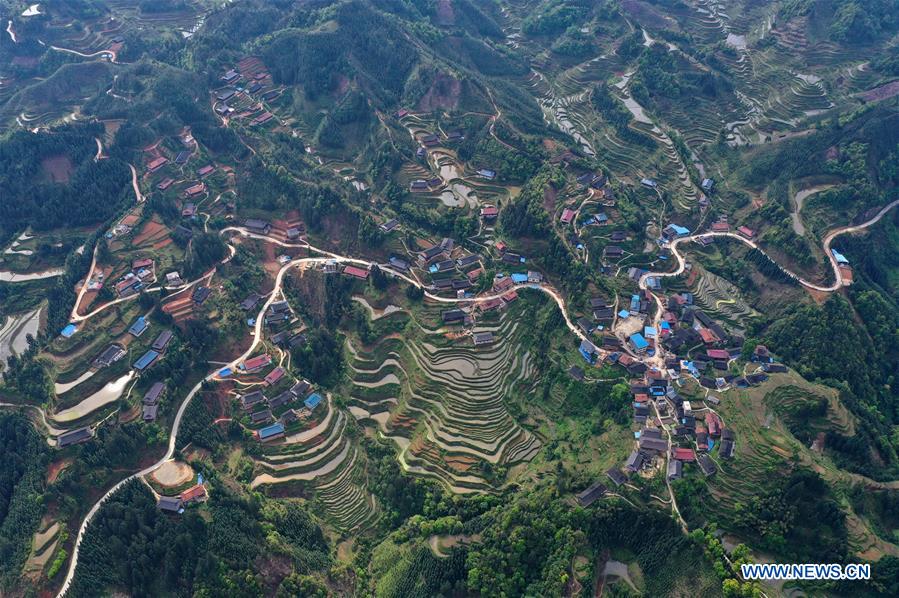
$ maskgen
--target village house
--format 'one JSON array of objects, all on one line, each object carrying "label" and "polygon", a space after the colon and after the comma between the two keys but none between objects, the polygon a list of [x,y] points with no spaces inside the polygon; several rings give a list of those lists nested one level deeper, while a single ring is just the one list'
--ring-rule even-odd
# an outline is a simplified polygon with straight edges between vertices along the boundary
[{"label": "village house", "polygon": [[283,378],[287,371],[282,367],[279,366],[275,368],[264,377],[264,381],[266,385],[270,386],[275,384]]},{"label": "village house", "polygon": [[157,502],[158,508],[163,511],[174,512],[179,512],[182,508],[182,502],[180,497],[174,497],[160,496]]},{"label": "village house", "polygon": [[206,187],[205,183],[201,182],[188,187],[185,191],[185,195],[189,198],[193,198],[200,195],[206,191]]},{"label": "village house", "polygon": [[89,427],[86,427],[69,431],[62,434],[57,437],[57,447],[60,448],[88,441],[93,437],[93,433]]},{"label": "village house", "polygon": [[625,251],[620,246],[610,245],[604,248],[603,253],[603,258],[617,259],[622,257]]},{"label": "village house", "polygon": [[264,409],[262,410],[251,413],[250,418],[252,425],[257,425],[271,421],[274,418],[270,409]]},{"label": "village house", "polygon": [[489,332],[485,332],[481,333],[477,333],[473,334],[473,342],[475,346],[480,346],[492,344],[494,341],[493,333]]},{"label": "village house", "polygon": [[752,229],[744,225],[745,226],[741,226],[737,229],[737,233],[743,237],[749,240],[753,240],[757,234]]},{"label": "village house", "polygon": [[300,380],[295,384],[291,387],[290,392],[297,398],[305,398],[311,392],[313,387],[308,381],[304,380]]},{"label": "village house", "polygon": [[134,369],[140,372],[150,367],[156,360],[160,356],[159,352],[152,350],[147,350],[133,365]]},{"label": "village house", "polygon": [[588,507],[604,495],[607,491],[606,486],[598,481],[576,495],[576,499],[579,505],[583,507]]},{"label": "village house", "polygon": [[385,222],[380,225],[380,229],[385,232],[391,232],[397,228],[398,228],[400,224],[398,220],[394,218],[389,220]]},{"label": "village house", "polygon": [[148,327],[148,324],[143,316],[139,316],[129,329],[128,331],[132,336],[137,337],[141,336],[145,332]]},{"label": "village house", "polygon": [[107,367],[118,361],[127,354],[125,350],[120,344],[113,343],[108,346],[93,362],[94,367],[98,368]]},{"label": "village house", "polygon": [[161,352],[165,351],[168,345],[173,337],[173,332],[170,330],[163,330],[156,338],[152,344],[151,348],[156,351]]},{"label": "village house", "polygon": [[620,486],[626,482],[627,478],[625,474],[619,469],[613,467],[606,471],[606,475],[612,482],[616,486]]},{"label": "village house", "polygon": [[249,411],[259,404],[266,400],[265,396],[262,392],[257,390],[241,396],[239,399],[241,408],[245,411]]},{"label": "village house", "polygon": [[712,476],[717,472],[717,468],[711,458],[706,454],[701,454],[698,459],[698,464],[700,468],[706,477]]},{"label": "village house", "polygon": [[156,421],[158,414],[159,405],[155,404],[150,405],[142,405],[142,418],[144,422],[151,422]]},{"label": "village house", "polygon": [[667,465],[666,476],[668,481],[672,481],[682,478],[682,462],[678,460],[669,460]]},{"label": "village house", "polygon": [[492,205],[487,205],[482,208],[480,214],[481,217],[486,220],[493,220],[497,218],[499,211],[497,207]]},{"label": "village house", "polygon": [[271,230],[272,226],[269,222],[259,219],[252,218],[244,221],[244,227],[251,233],[262,235],[268,235]]},{"label": "village house", "polygon": [[348,265],[343,269],[343,274],[348,276],[363,280],[367,279],[369,275],[369,270],[361,268],[356,266]]},{"label": "village house", "polygon": [[645,457],[643,453],[635,450],[629,456],[625,463],[625,467],[629,472],[633,473],[638,471],[642,469],[645,461]]},{"label": "village house", "polygon": [[283,424],[279,422],[277,422],[254,432],[254,434],[259,441],[264,442],[269,442],[283,437],[285,433],[285,428]]},{"label": "village house", "polygon": [[184,491],[180,496],[181,501],[185,505],[195,502],[204,502],[208,496],[206,488],[203,484],[198,484]]},{"label": "village house", "polygon": [[239,367],[247,373],[253,373],[257,372],[271,364],[272,360],[269,354],[266,353],[247,360]]},{"label": "village house", "polygon": [[168,158],[164,157],[157,157],[149,162],[147,167],[149,173],[154,173],[160,169],[168,163]]}]

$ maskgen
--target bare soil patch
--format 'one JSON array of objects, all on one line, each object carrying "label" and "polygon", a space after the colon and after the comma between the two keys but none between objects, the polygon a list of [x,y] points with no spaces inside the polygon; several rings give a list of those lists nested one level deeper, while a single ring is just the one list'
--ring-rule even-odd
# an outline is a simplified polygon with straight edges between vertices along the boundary
[{"label": "bare soil patch", "polygon": [[67,183],[70,179],[74,167],[70,159],[64,155],[46,157],[41,163],[41,169],[45,177],[55,183]]},{"label": "bare soil patch", "polygon": [[164,225],[154,220],[150,220],[145,224],[140,232],[133,239],[135,245],[142,245],[151,239],[158,237],[165,233],[167,229]]},{"label": "bare soil patch", "polygon": [[186,463],[175,461],[167,461],[155,471],[150,476],[161,485],[167,487],[174,487],[181,486],[194,478],[194,470]]}]

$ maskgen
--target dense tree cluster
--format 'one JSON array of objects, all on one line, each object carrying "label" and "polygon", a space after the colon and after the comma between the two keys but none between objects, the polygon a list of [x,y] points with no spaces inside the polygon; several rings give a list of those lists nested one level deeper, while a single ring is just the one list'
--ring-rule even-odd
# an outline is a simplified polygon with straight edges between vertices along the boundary
[{"label": "dense tree cluster", "polygon": [[[63,226],[74,227],[100,223],[116,213],[130,192],[130,174],[126,164],[114,159],[94,162],[92,158],[96,148],[94,136],[102,134],[102,125],[71,125],[49,132],[36,134],[20,131],[0,142],[0,188],[4,189],[0,197],[0,233],[13,231],[28,226],[41,230]],[[54,182],[49,169],[56,169],[56,176],[68,178],[63,182]],[[52,159],[52,165],[45,162]]]},{"label": "dense tree cluster", "polygon": [[36,530],[43,512],[43,478],[47,461],[47,451],[43,440],[24,416],[16,414],[0,414],[0,468],[0,590],[16,579],[31,547],[31,537]]}]

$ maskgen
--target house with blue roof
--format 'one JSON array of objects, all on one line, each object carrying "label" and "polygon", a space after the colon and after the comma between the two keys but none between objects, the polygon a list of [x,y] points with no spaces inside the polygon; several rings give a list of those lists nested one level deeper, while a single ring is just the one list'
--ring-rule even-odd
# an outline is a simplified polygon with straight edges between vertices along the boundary
[{"label": "house with blue roof", "polygon": [[679,238],[688,236],[690,233],[689,229],[675,224],[670,224],[664,228],[662,232],[662,237],[669,241]]},{"label": "house with blue roof", "polygon": [[596,361],[597,349],[594,344],[589,341],[585,339],[581,343],[579,347],[579,351],[584,359],[589,363],[592,364]]},{"label": "house with blue roof", "polygon": [[259,440],[263,442],[267,442],[284,436],[285,430],[284,425],[279,422],[260,429],[256,432],[256,435]]},{"label": "house with blue roof", "polygon": [[648,338],[655,338],[657,335],[657,329],[654,327],[649,326],[645,326],[644,329],[644,336]]},{"label": "house with blue roof", "polygon": [[148,327],[148,324],[143,316],[139,316],[129,329],[129,333],[136,337],[138,337],[144,333]]},{"label": "house with blue roof", "polygon": [[528,282],[528,278],[527,274],[523,273],[515,273],[511,274],[512,281],[516,284],[522,284]]},{"label": "house with blue roof", "polygon": [[60,334],[65,338],[69,338],[74,335],[77,331],[77,327],[73,324],[69,324],[61,330]]},{"label": "house with blue roof", "polygon": [[142,371],[149,367],[160,355],[157,351],[149,350],[137,360],[134,364],[134,368],[138,371]]},{"label": "house with blue roof", "polygon": [[837,250],[832,248],[831,252],[833,256],[839,264],[849,265],[849,260]]},{"label": "house with blue roof", "polygon": [[624,319],[628,318],[630,316],[630,312],[627,310],[622,309],[624,310],[620,310],[617,314],[619,318]]},{"label": "house with blue roof", "polygon": [[635,333],[629,337],[629,343],[631,347],[636,353],[641,354],[646,352],[649,347],[649,343],[643,335],[639,333]]},{"label": "house with blue roof", "polygon": [[304,402],[305,407],[312,411],[321,403],[323,399],[321,395],[317,393],[312,393]]},{"label": "house with blue roof", "polygon": [[635,294],[631,296],[630,307],[630,312],[640,312],[640,306],[641,300],[639,294]]}]

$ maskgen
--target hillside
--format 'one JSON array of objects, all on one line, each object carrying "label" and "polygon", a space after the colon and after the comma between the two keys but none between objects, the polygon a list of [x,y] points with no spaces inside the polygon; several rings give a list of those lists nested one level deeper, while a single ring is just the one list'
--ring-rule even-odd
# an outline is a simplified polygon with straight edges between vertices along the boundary
[{"label": "hillside", "polygon": [[[0,265],[0,441],[13,455],[0,475],[0,594],[503,596],[655,595],[664,596],[892,595],[898,586],[899,407],[894,374],[899,366],[899,74],[896,57],[899,10],[896,0],[488,0],[180,0],[29,3],[0,0]],[[870,581],[780,582],[743,580],[739,564],[756,562],[870,563]]]}]

